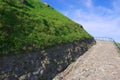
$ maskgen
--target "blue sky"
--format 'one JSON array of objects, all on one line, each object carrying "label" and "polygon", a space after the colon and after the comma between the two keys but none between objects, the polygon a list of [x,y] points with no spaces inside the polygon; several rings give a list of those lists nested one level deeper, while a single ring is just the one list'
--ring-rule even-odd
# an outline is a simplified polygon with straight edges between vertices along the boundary
[{"label": "blue sky", "polygon": [[47,3],[53,7],[60,12],[67,16],[74,21],[81,24],[82,26],[83,24],[84,29],[90,33],[92,35],[96,37],[111,37],[117,41],[120,42],[120,0],[40,0]]}]

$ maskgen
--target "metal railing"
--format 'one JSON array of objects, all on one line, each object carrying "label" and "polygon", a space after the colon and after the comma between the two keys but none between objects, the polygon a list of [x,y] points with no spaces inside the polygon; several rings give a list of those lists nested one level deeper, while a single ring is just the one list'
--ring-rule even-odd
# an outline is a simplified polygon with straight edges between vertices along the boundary
[{"label": "metal railing", "polygon": [[96,41],[97,40],[109,41],[113,42],[113,43],[120,52],[120,47],[116,41],[112,38],[108,37],[94,37]]}]

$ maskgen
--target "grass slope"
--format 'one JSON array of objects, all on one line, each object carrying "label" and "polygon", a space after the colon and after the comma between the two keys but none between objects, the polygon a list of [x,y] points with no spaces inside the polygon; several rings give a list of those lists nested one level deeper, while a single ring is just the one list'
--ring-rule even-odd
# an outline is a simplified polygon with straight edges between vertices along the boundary
[{"label": "grass slope", "polygon": [[0,55],[7,55],[23,53],[21,51],[25,52],[28,51],[32,51],[38,49],[43,49],[52,46],[60,44],[67,43],[71,42],[85,39],[92,38],[80,25],[74,22],[68,18],[57,11],[53,8],[45,4],[38,0],[27,0],[23,3],[20,2],[20,0],[0,0]]}]

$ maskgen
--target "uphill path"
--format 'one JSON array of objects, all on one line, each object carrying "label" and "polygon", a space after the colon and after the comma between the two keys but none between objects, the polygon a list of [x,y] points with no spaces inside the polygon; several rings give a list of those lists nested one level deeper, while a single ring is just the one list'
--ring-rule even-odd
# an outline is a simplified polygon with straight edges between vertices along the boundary
[{"label": "uphill path", "polygon": [[66,70],[65,70],[53,79],[54,80],[120,80],[120,54],[119,54],[117,49],[116,48],[116,47],[112,42],[108,41],[103,41],[97,40],[95,45],[87,51],[84,55],[79,57],[76,61],[67,67]]}]

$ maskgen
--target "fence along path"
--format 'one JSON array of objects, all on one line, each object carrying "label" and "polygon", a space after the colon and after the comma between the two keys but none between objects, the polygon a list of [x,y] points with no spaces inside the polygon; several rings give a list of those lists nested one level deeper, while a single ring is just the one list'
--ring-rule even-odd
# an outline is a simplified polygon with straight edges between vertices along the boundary
[{"label": "fence along path", "polygon": [[112,38],[108,37],[95,37],[96,40],[109,41],[113,42],[113,43],[116,47],[118,51],[120,51],[120,47],[116,41]]},{"label": "fence along path", "polygon": [[52,80],[120,80],[120,55],[117,50],[115,45],[114,41],[108,40],[110,41],[102,40],[97,40],[95,45],[90,49],[82,56],[77,59],[76,61],[66,68],[66,70],[61,73]]}]

